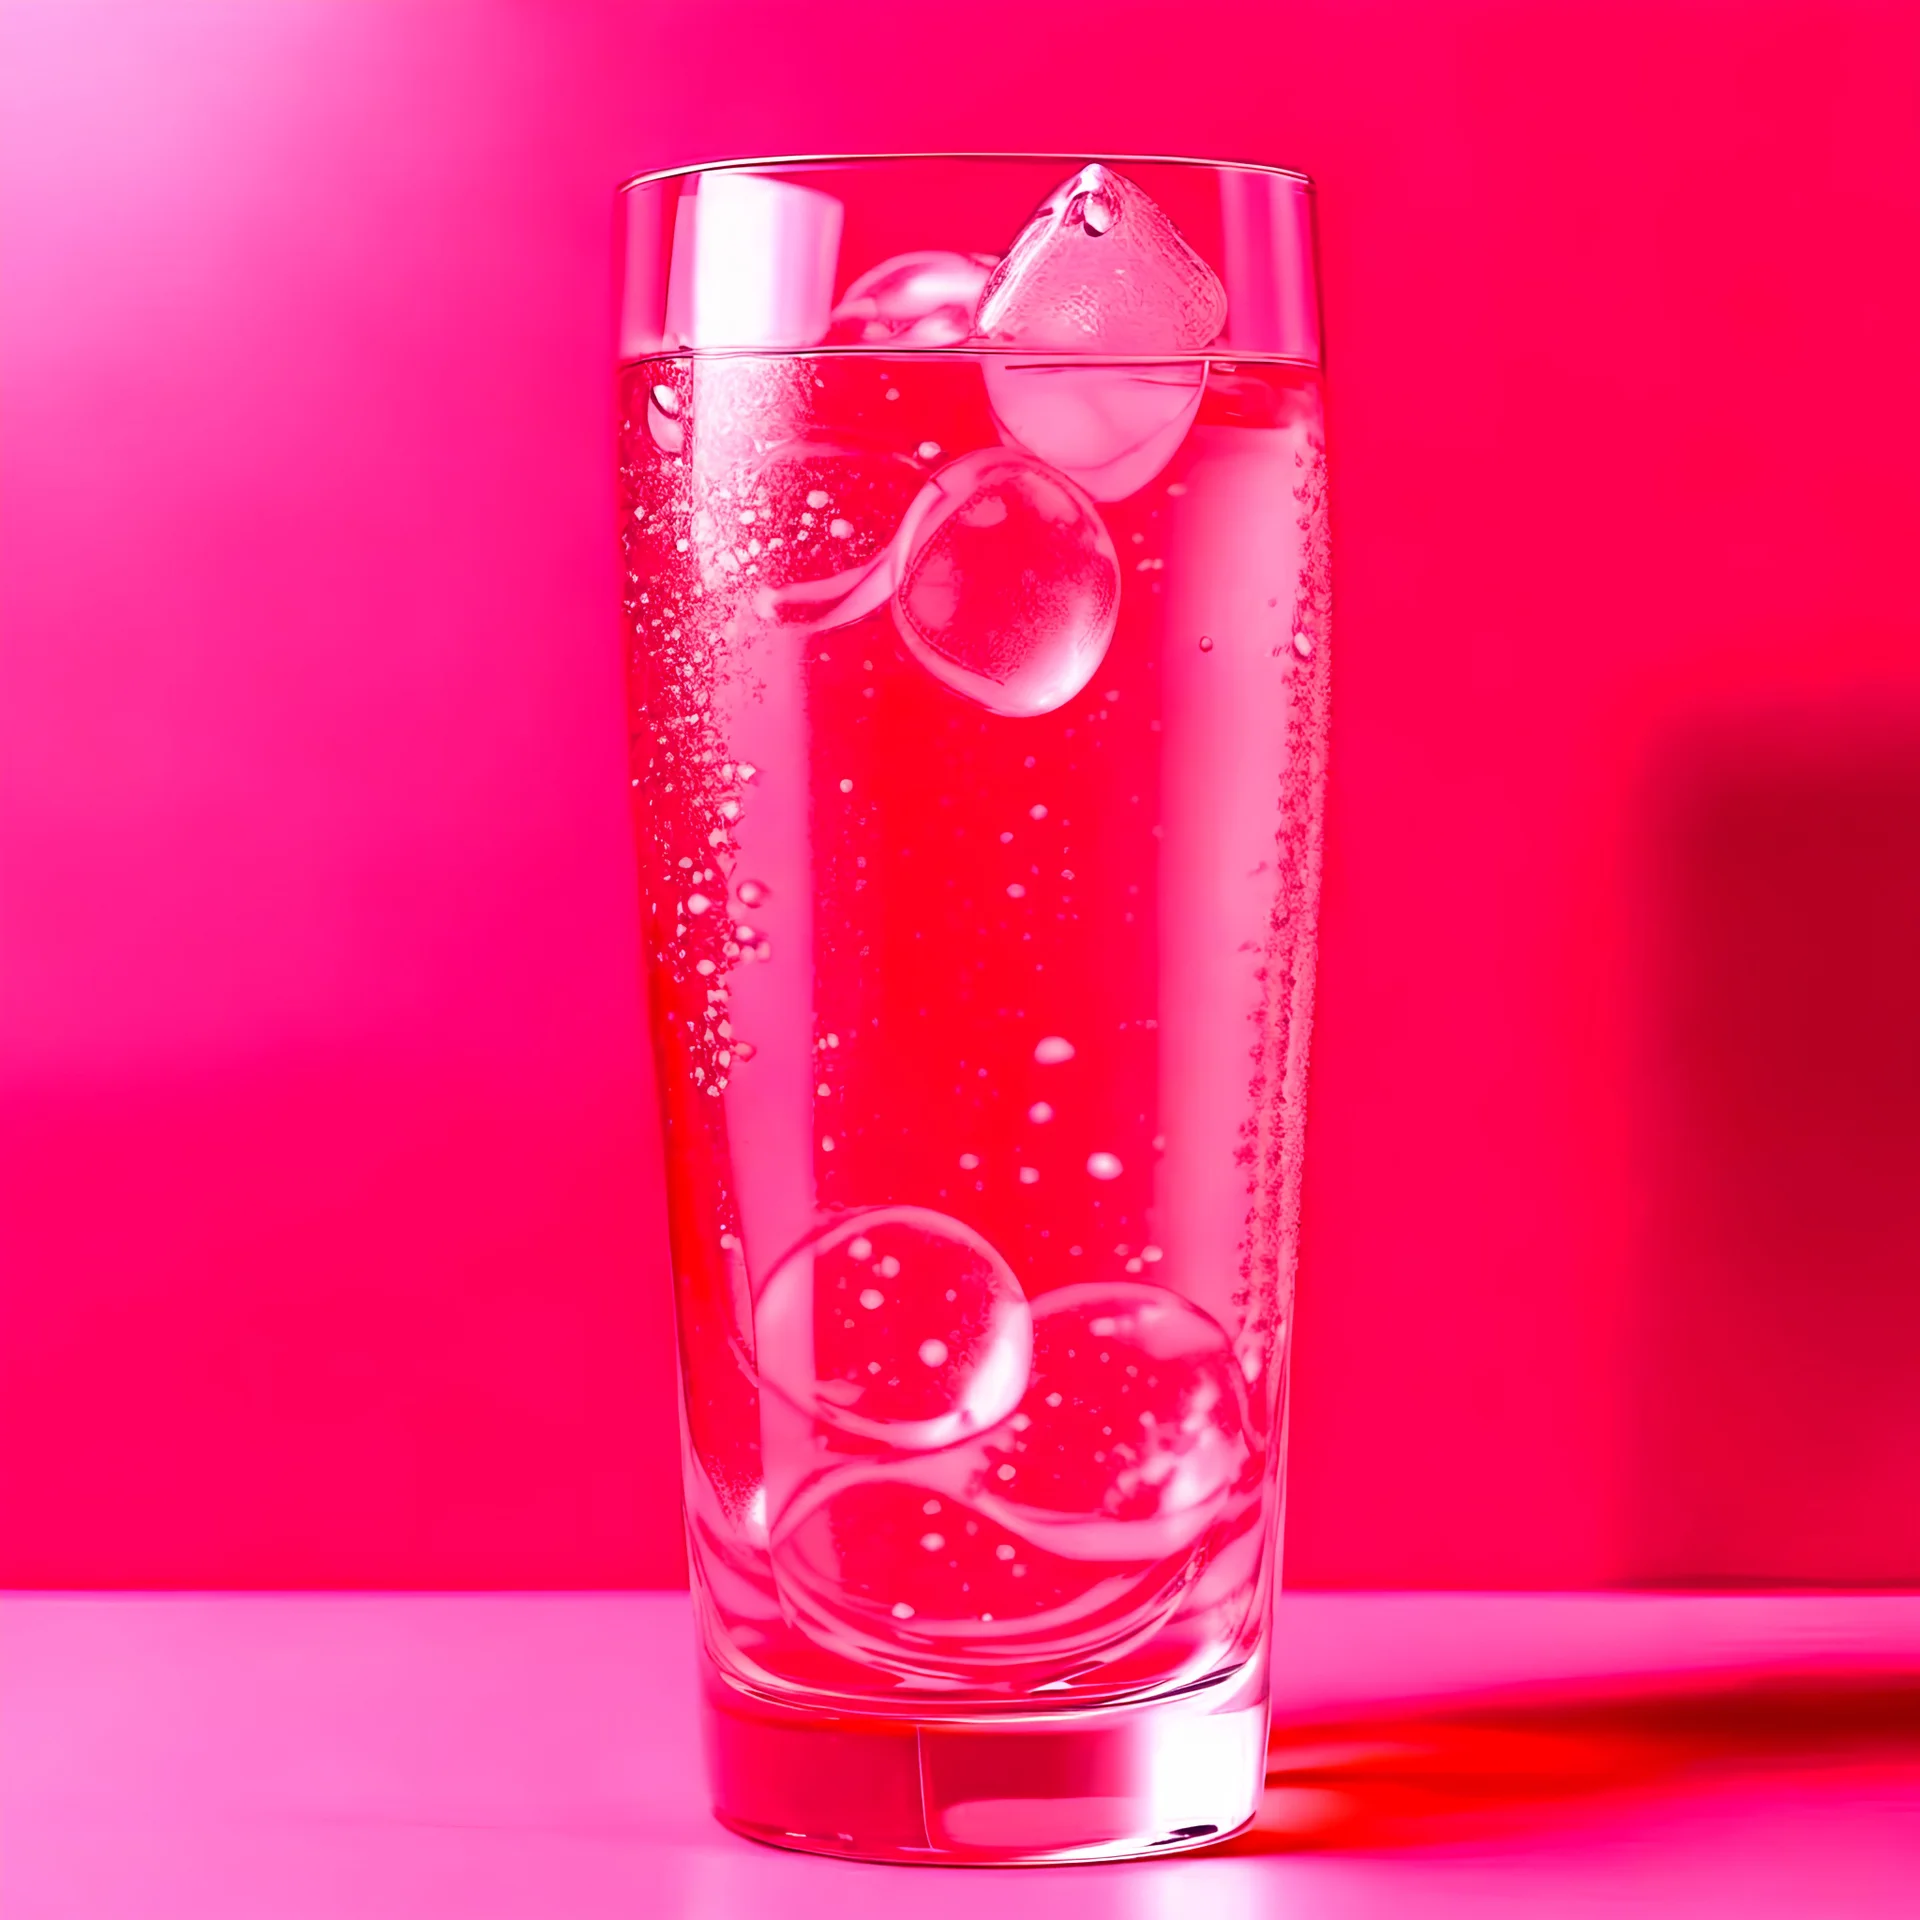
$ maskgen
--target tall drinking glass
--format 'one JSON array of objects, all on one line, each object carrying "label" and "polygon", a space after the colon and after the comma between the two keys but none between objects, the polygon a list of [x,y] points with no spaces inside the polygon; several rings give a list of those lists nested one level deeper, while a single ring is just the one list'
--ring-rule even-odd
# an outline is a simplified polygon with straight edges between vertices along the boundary
[{"label": "tall drinking glass", "polygon": [[1328,678],[1328,535],[1309,184],[1254,166],[1126,159],[904,157],[739,163],[647,177],[626,187],[620,454],[644,952],[666,1139],[682,1394],[685,1500],[717,1814],[740,1833],[798,1848],[885,1860],[1013,1862],[1106,1858],[1203,1844],[1251,1818],[1262,1778],[1318,881]]}]

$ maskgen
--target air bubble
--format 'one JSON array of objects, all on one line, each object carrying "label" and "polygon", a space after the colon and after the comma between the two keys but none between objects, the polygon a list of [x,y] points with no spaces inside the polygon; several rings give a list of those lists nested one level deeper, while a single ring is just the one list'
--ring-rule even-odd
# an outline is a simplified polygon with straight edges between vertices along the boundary
[{"label": "air bubble", "polygon": [[1111,1181],[1120,1177],[1124,1167],[1118,1157],[1109,1152],[1097,1151],[1089,1155],[1086,1166],[1087,1173],[1096,1180]]},{"label": "air bubble", "polygon": [[1033,1057],[1037,1064],[1046,1065],[1060,1064],[1070,1061],[1075,1057],[1076,1049],[1070,1041],[1060,1036],[1046,1036],[1035,1045]]}]

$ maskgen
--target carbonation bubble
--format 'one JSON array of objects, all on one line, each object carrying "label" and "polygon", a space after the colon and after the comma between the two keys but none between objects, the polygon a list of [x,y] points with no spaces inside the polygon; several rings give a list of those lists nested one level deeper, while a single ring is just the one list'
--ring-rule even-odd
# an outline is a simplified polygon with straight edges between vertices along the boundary
[{"label": "carbonation bubble", "polygon": [[686,424],[680,416],[680,400],[671,386],[661,383],[651,387],[646,404],[646,417],[649,435],[662,453],[675,456],[684,451]]},{"label": "carbonation bubble", "polygon": [[1030,456],[1011,448],[987,448],[960,457],[935,474],[909,508],[894,542],[899,576],[892,600],[895,624],[910,653],[939,681],[997,714],[1027,718],[1053,711],[1083,690],[1106,654],[1117,620],[1121,576],[1114,545],[1092,501],[1071,480]]},{"label": "carbonation bubble", "polygon": [[1219,1517],[1248,1471],[1253,1452],[1230,1341],[1213,1318],[1175,1292],[1145,1281],[1079,1283],[1047,1293],[1033,1303],[1032,1378],[1016,1415],[984,1443],[992,1465],[981,1494],[982,1507],[1027,1540],[1069,1558],[1147,1561],[1183,1550]]},{"label": "carbonation bubble", "polygon": [[793,1404],[830,1427],[908,1450],[945,1447],[998,1422],[1014,1409],[1026,1387],[1032,1344],[1030,1308],[1009,1266],[983,1237],[957,1220],[928,1209],[906,1206],[860,1210],[830,1219],[789,1253],[770,1274],[754,1306],[756,1347],[760,1377]]}]

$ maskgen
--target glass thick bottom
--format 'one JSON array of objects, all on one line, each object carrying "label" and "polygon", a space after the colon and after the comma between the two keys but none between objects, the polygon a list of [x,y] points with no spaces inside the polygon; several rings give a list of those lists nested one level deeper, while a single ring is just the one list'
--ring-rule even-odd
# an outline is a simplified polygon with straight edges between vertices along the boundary
[{"label": "glass thick bottom", "polygon": [[1024,1865],[1109,1860],[1190,1849],[1222,1839],[1252,1820],[1263,1783],[1268,1708],[1264,1660],[1256,1659],[1230,1677],[1171,1696],[1098,1711],[903,1718],[831,1713],[787,1705],[739,1688],[708,1667],[704,1717],[718,1819],[745,1837],[791,1849],[870,1860],[955,1865]]}]

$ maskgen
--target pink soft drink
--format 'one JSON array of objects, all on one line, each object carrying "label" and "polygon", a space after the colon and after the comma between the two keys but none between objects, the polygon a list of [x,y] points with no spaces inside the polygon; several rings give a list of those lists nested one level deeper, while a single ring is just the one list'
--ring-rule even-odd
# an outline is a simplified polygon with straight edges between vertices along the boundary
[{"label": "pink soft drink", "polygon": [[1276,1549],[1326,728],[1328,579],[1324,449],[1317,373],[1308,358],[1222,348],[1228,292],[1127,170],[1091,166],[1049,196],[1006,253],[926,247],[852,276],[781,351],[699,341],[633,358],[621,374],[622,463],[646,971],[665,1125],[682,1369],[688,1538],[706,1649],[720,1814],[758,1838],[889,1859],[1074,1859],[1199,1843],[1250,1812],[1264,1712],[1264,1648]]}]

